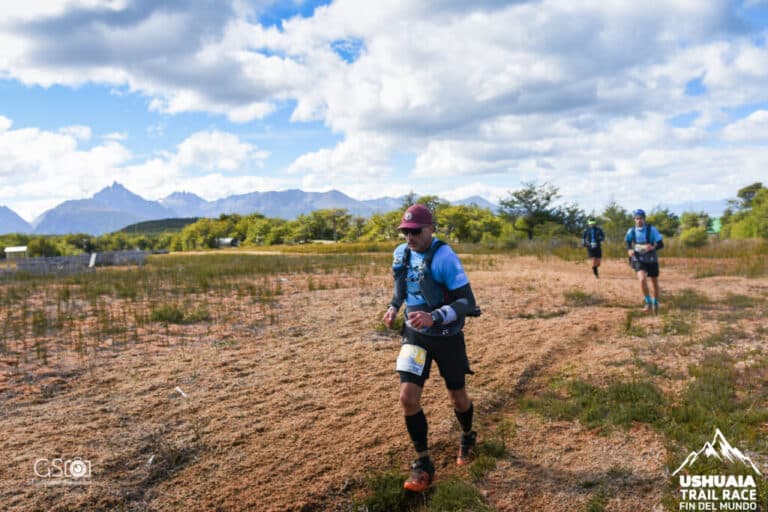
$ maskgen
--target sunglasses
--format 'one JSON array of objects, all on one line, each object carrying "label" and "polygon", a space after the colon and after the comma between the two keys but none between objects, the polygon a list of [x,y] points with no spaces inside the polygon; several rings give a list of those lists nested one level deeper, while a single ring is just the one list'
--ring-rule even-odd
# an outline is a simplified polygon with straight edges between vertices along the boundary
[{"label": "sunglasses", "polygon": [[409,235],[417,236],[421,234],[423,228],[405,228],[401,229],[402,234],[406,236]]}]

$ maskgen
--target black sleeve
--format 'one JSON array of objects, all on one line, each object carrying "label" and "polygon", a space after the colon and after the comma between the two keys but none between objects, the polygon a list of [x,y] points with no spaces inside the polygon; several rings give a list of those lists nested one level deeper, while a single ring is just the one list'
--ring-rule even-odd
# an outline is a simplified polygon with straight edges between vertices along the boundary
[{"label": "black sleeve", "polygon": [[659,240],[656,244],[656,249],[662,249],[664,248],[664,244],[663,240]]},{"label": "black sleeve", "polygon": [[466,316],[474,310],[476,306],[475,299],[470,284],[467,284],[450,292],[454,299],[449,305],[456,313],[459,316]]},{"label": "black sleeve", "polygon": [[390,305],[399,310],[406,297],[407,293],[406,275],[408,266],[404,265],[400,268],[393,269],[394,285],[394,290],[392,299]]}]

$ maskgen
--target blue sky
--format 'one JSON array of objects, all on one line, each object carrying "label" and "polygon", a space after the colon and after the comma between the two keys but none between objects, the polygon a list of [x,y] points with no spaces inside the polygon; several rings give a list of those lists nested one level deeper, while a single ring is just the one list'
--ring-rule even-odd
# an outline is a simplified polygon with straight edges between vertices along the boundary
[{"label": "blue sky", "polygon": [[0,21],[0,202],[30,220],[64,200],[88,197],[116,180],[147,199],[160,199],[175,191],[190,191],[210,200],[237,193],[295,188],[317,191],[337,189],[359,199],[401,195],[410,191],[456,200],[477,194],[495,202],[526,182],[550,182],[559,188],[563,199],[597,211],[612,200],[631,208],[733,197],[740,187],[768,179],[768,1],[612,0],[458,1],[394,0],[374,3],[354,1],[182,0],[40,0],[3,6]]}]

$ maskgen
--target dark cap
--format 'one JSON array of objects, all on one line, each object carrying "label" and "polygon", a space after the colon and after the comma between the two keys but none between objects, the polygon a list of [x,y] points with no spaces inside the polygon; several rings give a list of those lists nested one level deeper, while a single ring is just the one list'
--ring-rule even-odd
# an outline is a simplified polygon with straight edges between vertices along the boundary
[{"label": "dark cap", "polygon": [[397,229],[415,229],[433,225],[433,219],[432,214],[426,206],[419,204],[415,204],[408,208],[403,215],[402,220]]}]

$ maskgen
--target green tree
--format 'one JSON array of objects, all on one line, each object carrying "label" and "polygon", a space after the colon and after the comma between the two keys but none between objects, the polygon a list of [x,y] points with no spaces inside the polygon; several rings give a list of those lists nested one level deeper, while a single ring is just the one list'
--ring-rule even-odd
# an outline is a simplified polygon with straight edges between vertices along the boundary
[{"label": "green tree", "polygon": [[751,199],[749,208],[731,215],[728,219],[728,223],[723,225],[723,233],[727,236],[733,238],[763,238],[768,239],[768,189],[762,188],[755,192]]},{"label": "green tree", "polygon": [[459,242],[476,243],[481,241],[484,235],[498,238],[502,229],[502,221],[489,210],[475,205],[459,205],[455,206],[448,206],[441,209],[440,220],[440,231],[444,233],[447,239]]},{"label": "green tree", "polygon": [[621,242],[624,240],[627,230],[634,225],[632,214],[621,206],[613,199],[605,208],[599,217],[600,224],[608,240],[616,242]]},{"label": "green tree", "polygon": [[311,240],[332,240],[336,241],[345,236],[349,229],[352,216],[346,209],[334,208],[336,209],[324,209],[312,211],[308,214],[299,215],[296,220],[297,224],[294,231],[296,240],[305,242]]},{"label": "green tree", "polygon": [[706,231],[712,227],[712,220],[706,212],[700,211],[702,212],[685,212],[681,215],[679,229],[682,232],[689,229],[696,228],[704,228]]},{"label": "green tree", "polygon": [[365,226],[367,221],[364,217],[358,216],[354,216],[351,220],[348,232],[345,238],[346,241],[358,241],[361,237],[364,231]]},{"label": "green tree", "polygon": [[338,208],[332,209],[320,210],[320,214],[324,217],[332,236],[332,240],[337,241],[342,238],[346,238],[349,231],[352,218],[352,216],[346,209]]},{"label": "green tree", "polygon": [[691,247],[701,247],[707,244],[708,238],[707,230],[705,227],[697,226],[689,227],[682,230],[680,237],[681,242],[686,246]]},{"label": "green tree", "polygon": [[559,197],[557,188],[547,182],[539,186],[532,182],[525,182],[522,189],[509,192],[509,196],[505,199],[500,200],[500,211],[502,216],[512,223],[513,227],[517,230],[525,232],[529,240],[533,239],[534,231],[537,226],[549,221],[557,221],[556,211],[551,204]]},{"label": "green tree", "polygon": [[397,229],[402,217],[402,211],[397,210],[381,214],[373,214],[368,220],[363,228],[360,238],[361,241],[383,241],[394,240],[398,238],[398,233]]},{"label": "green tree", "polygon": [[61,256],[62,252],[61,251],[53,239],[46,237],[36,237],[29,240],[27,244],[27,252],[29,257],[46,257]]},{"label": "green tree", "polygon": [[217,248],[217,238],[227,237],[230,229],[230,217],[222,216],[225,218],[214,219],[204,218],[197,221],[184,227],[180,235],[182,245],[185,250],[189,250],[203,248]]},{"label": "green tree", "polygon": [[680,223],[679,217],[668,209],[664,208],[665,209],[655,209],[649,212],[647,219],[648,224],[655,226],[658,231],[665,237],[672,237],[677,233]]},{"label": "green tree", "polygon": [[721,218],[721,236],[727,238],[768,238],[768,190],[758,182],[743,188],[736,193],[739,199],[729,201],[731,207],[727,208]]},{"label": "green tree", "polygon": [[404,210],[415,204],[417,200],[417,195],[412,189],[409,193],[403,196],[402,203],[402,209]]},{"label": "green tree", "polygon": [[245,244],[252,245],[272,245],[278,243],[283,243],[287,233],[283,229],[287,222],[282,219],[270,219],[259,214],[257,215],[249,216],[249,221],[244,240]]},{"label": "green tree", "polygon": [[438,225],[440,221],[440,216],[443,209],[450,206],[450,203],[442,199],[435,195],[425,195],[418,198],[416,202],[425,206],[432,212],[433,218]]},{"label": "green tree", "polygon": [[587,214],[575,204],[571,203],[557,208],[554,211],[554,216],[557,222],[563,226],[566,233],[573,235],[581,235],[584,230],[587,226]]},{"label": "green tree", "polygon": [[89,253],[94,252],[95,248],[95,244],[90,234],[79,233],[77,234],[69,234],[64,236],[64,243],[72,248],[72,253],[80,253],[84,252]]},{"label": "green tree", "polygon": [[752,201],[759,190],[763,189],[762,182],[756,182],[748,186],[742,188],[737,191],[737,195],[738,199],[730,200],[729,204],[738,210],[744,210],[752,208]]}]

